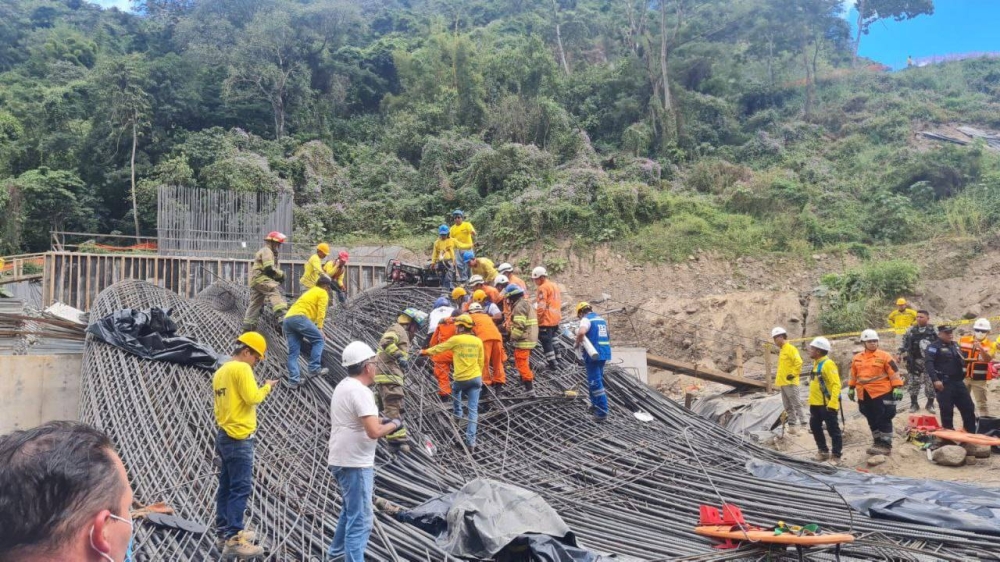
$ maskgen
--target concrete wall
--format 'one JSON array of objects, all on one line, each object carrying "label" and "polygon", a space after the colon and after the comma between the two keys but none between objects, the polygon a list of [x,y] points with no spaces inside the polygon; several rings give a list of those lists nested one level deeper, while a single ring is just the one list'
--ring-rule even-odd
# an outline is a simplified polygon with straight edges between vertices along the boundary
[{"label": "concrete wall", "polygon": [[82,354],[61,354],[57,355],[0,355],[0,434],[5,434],[13,430],[33,427],[52,420],[76,420],[79,415]]},{"label": "concrete wall", "polygon": [[648,373],[648,369],[646,361],[646,348],[613,347],[611,364],[617,364],[644,383],[649,385]]}]

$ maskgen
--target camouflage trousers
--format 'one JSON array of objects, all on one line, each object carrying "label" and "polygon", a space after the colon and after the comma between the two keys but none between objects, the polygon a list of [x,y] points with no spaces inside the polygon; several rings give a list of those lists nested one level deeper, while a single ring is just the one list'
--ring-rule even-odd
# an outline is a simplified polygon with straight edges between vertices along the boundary
[{"label": "camouflage trousers", "polygon": [[907,368],[906,385],[910,395],[911,403],[916,404],[919,399],[920,389],[923,388],[925,396],[928,401],[933,401],[936,395],[932,382],[925,371],[924,359],[907,359]]}]

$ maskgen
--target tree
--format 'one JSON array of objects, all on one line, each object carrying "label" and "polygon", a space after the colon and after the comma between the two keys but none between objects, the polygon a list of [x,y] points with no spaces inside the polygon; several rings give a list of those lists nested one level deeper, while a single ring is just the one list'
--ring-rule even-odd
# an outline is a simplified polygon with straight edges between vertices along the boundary
[{"label": "tree", "polygon": [[857,20],[858,29],[854,47],[853,61],[856,65],[862,35],[867,35],[870,31],[871,26],[878,21],[890,18],[896,21],[905,21],[923,15],[932,15],[934,11],[933,0],[855,0],[854,7],[858,13]]},{"label": "tree", "polygon": [[93,223],[92,197],[87,194],[86,186],[75,173],[63,170],[51,170],[45,167],[23,173],[18,178],[8,181],[5,187],[10,199],[4,213],[5,226],[3,230],[13,250],[20,248],[36,251],[47,247],[49,231],[70,228],[86,231]]},{"label": "tree", "polygon": [[100,95],[103,100],[106,113],[112,125],[118,132],[118,137],[127,131],[131,134],[132,141],[130,163],[130,189],[136,238],[141,235],[136,188],[136,175],[135,166],[139,135],[142,130],[149,126],[150,96],[146,90],[149,76],[145,59],[140,53],[106,59],[97,70],[97,80]]}]

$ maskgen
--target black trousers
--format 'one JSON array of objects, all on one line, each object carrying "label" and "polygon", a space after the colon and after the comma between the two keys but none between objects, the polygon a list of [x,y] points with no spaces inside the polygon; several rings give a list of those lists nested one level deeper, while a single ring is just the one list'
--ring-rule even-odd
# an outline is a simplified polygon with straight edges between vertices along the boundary
[{"label": "black trousers", "polygon": [[544,352],[545,358],[548,363],[549,367],[554,369],[556,365],[556,355],[553,341],[557,333],[558,327],[539,327],[539,340],[542,346]]},{"label": "black trousers", "polygon": [[824,422],[832,443],[832,454],[836,457],[840,457],[842,453],[842,448],[843,444],[841,428],[839,426],[838,415],[838,411],[831,411],[824,406],[818,405],[809,405],[810,416],[809,423],[819,452],[829,452],[823,429]]},{"label": "black trousers", "polygon": [[976,425],[975,407],[969,391],[962,380],[944,382],[944,389],[937,394],[940,410],[941,426],[946,429],[954,429],[954,413],[953,408],[957,407],[961,416],[964,428],[967,432],[975,433]]},{"label": "black trousers", "polygon": [[863,399],[858,399],[859,410],[866,419],[873,436],[874,443],[891,449],[893,430],[892,421],[896,414],[896,404],[891,392],[875,397],[867,396]]}]

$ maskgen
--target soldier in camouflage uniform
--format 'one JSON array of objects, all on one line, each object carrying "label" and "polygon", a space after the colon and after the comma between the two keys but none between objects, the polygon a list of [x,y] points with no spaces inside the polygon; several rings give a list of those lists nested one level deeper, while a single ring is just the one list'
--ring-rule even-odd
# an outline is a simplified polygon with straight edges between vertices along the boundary
[{"label": "soldier in camouflage uniform", "polygon": [[935,393],[933,385],[925,370],[924,353],[928,345],[937,339],[937,329],[929,323],[929,313],[925,310],[919,310],[917,314],[916,323],[909,328],[903,337],[899,352],[899,360],[905,357],[907,368],[907,375],[906,379],[911,401],[910,412],[917,412],[919,408],[918,398],[922,386],[927,400],[926,405],[927,412],[935,413],[934,405]]},{"label": "soldier in camouflage uniform", "polygon": [[[412,339],[418,330],[427,324],[427,313],[408,307],[398,316],[397,321],[383,335],[380,339],[376,363],[377,371],[374,379],[376,394],[383,416],[392,419],[399,419],[403,418],[405,373],[409,368],[409,356],[408,352]],[[385,437],[393,452],[409,453],[410,449],[406,428],[403,427]]]},{"label": "soldier in camouflage uniform", "polygon": [[281,244],[285,242],[287,236],[274,230],[265,237],[265,245],[255,254],[250,275],[250,284],[251,292],[250,303],[245,315],[243,323],[243,332],[256,331],[259,316],[265,302],[270,306],[276,321],[276,329],[281,333],[281,324],[288,305],[281,291],[281,283],[284,278],[284,272],[280,269],[278,261],[278,251]]}]

